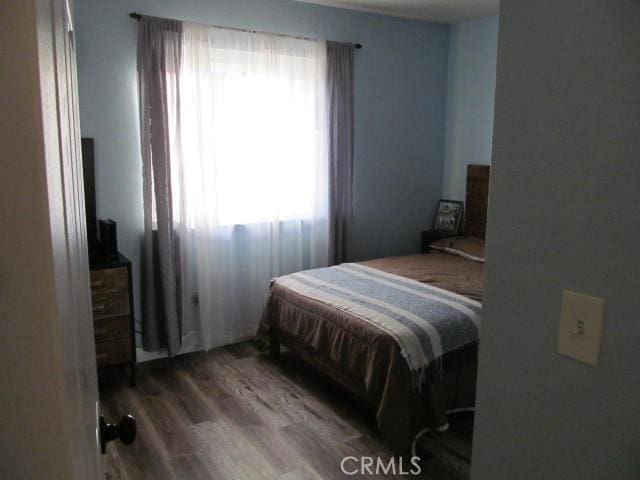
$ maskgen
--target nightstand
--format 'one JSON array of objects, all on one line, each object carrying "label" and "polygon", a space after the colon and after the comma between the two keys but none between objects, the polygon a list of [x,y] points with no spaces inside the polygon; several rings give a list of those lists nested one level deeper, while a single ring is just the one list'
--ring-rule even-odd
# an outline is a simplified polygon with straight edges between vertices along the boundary
[{"label": "nightstand", "polygon": [[446,232],[437,230],[425,230],[421,232],[421,253],[429,253],[430,249],[430,245],[435,242],[442,239],[456,237],[457,235],[450,232]]},{"label": "nightstand", "polygon": [[129,366],[131,374],[129,378],[131,386],[135,385],[135,366],[136,360],[133,303],[131,272],[131,262],[120,253],[118,259],[111,261],[90,261],[90,272],[96,359],[98,368]]}]

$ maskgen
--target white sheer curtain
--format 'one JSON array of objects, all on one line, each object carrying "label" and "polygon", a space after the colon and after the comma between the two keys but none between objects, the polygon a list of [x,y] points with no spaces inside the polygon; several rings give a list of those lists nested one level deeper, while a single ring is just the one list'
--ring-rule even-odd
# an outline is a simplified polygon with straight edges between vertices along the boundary
[{"label": "white sheer curtain", "polygon": [[325,104],[326,76],[326,45],[321,42],[184,23],[183,29],[183,55],[179,81],[179,104],[176,112],[170,112],[172,160],[171,169],[175,226],[180,245],[183,351],[209,348],[238,341],[255,334],[272,277],[304,269],[328,265],[328,160]]}]

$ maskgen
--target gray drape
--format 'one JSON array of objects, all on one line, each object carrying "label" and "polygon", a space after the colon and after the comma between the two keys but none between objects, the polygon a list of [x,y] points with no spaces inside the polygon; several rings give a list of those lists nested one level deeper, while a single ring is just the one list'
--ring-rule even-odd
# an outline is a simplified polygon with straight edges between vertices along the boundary
[{"label": "gray drape", "polygon": [[178,284],[177,240],[174,233],[172,204],[169,123],[169,109],[176,111],[178,96],[177,88],[181,59],[182,23],[176,21],[143,16],[140,20],[138,30],[138,62],[141,148],[143,173],[144,236],[142,273],[143,303],[142,334],[143,348],[151,352],[165,346],[170,354],[177,352],[181,343],[181,334],[179,310],[177,298]]},{"label": "gray drape", "polygon": [[329,214],[330,226],[329,231],[330,261],[336,265],[350,259],[350,252],[352,211],[353,143],[354,131],[354,45],[328,41],[327,46],[327,85],[329,152]]}]

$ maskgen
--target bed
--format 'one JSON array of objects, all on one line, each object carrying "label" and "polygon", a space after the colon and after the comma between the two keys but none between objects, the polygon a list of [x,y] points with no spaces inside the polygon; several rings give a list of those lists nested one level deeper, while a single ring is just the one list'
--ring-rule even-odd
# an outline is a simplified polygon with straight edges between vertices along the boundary
[{"label": "bed", "polygon": [[473,409],[475,401],[476,369],[484,268],[483,249],[485,232],[489,166],[469,165],[467,173],[467,190],[464,232],[468,237],[442,240],[434,244],[430,253],[383,258],[296,273],[273,279],[257,337],[273,354],[278,356],[281,344],[354,393],[374,411],[380,432],[395,455],[408,455],[415,437],[427,429],[444,430],[448,428],[447,415],[452,412]]}]

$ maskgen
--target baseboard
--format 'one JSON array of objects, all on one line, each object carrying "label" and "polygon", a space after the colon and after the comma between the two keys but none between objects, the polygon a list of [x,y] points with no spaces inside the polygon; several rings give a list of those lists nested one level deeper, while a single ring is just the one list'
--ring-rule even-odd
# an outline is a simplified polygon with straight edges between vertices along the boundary
[{"label": "baseboard", "polygon": [[[176,356],[184,354],[191,353],[198,351],[203,351],[203,348],[200,343],[196,334],[192,332],[192,333],[186,335],[183,339],[181,349],[174,355]],[[137,346],[136,349],[136,363],[141,363],[169,357],[167,349],[162,349],[152,352],[145,351],[141,347]],[[253,334],[236,340],[226,345],[247,341],[255,338]],[[218,345],[212,348],[221,347],[225,345]],[[141,343],[137,343],[138,346]]]}]

